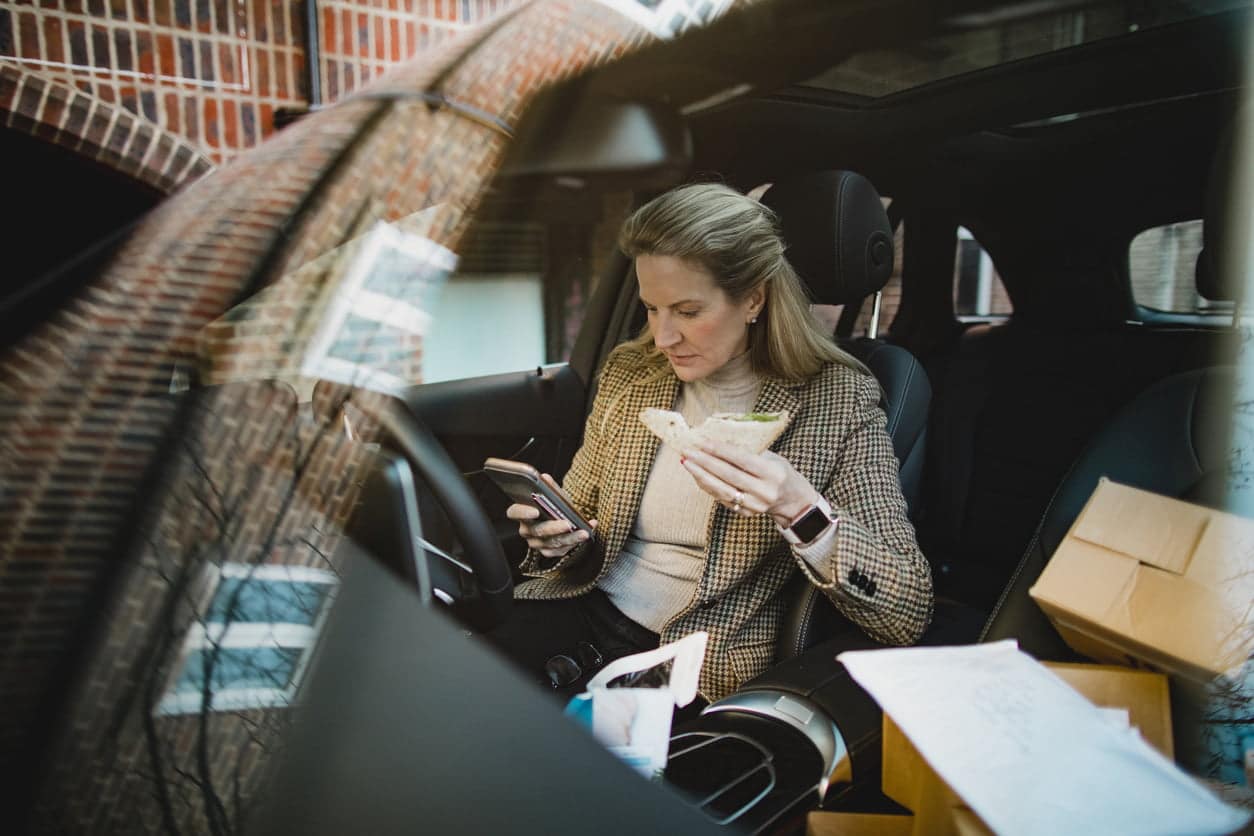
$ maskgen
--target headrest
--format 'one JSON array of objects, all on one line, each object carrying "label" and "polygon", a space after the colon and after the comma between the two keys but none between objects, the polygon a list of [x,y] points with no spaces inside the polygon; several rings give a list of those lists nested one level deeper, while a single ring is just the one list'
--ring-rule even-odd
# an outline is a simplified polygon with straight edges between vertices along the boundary
[{"label": "headrest", "polygon": [[762,195],[762,202],[778,215],[788,258],[816,303],[838,305],[855,302],[880,290],[893,273],[894,251],[892,229],[879,195],[867,179],[851,171],[823,171],[795,175],[775,183]]},{"label": "headrest", "polygon": [[1203,218],[1203,248],[1198,257],[1195,270],[1197,292],[1206,299],[1214,301],[1234,301],[1241,292],[1242,271],[1233,267],[1245,263],[1242,255],[1232,250],[1248,247],[1248,233],[1254,220],[1250,215],[1251,205],[1247,188],[1251,178],[1250,168],[1241,166],[1236,150],[1235,136],[1245,127],[1241,121],[1250,117],[1250,112],[1244,108],[1238,110],[1235,119],[1220,136],[1208,175]]}]

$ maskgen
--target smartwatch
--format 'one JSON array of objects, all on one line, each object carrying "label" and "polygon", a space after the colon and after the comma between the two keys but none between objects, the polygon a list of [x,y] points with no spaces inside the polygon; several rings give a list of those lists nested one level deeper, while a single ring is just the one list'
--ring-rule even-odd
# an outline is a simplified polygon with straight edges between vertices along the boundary
[{"label": "smartwatch", "polygon": [[812,543],[828,530],[837,520],[828,502],[821,495],[816,503],[796,517],[787,527],[777,526],[785,540],[792,545],[804,547]]}]

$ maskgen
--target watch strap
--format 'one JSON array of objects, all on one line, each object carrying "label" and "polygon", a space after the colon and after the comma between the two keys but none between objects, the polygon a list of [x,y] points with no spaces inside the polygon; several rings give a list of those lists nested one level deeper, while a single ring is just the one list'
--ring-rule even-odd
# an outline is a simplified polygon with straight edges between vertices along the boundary
[{"label": "watch strap", "polygon": [[[820,495],[816,503],[803,511],[786,527],[777,525],[779,531],[786,541],[795,546],[806,546],[813,542],[823,535],[837,519],[829,503]],[[812,530],[812,524],[822,523],[821,527]]]}]

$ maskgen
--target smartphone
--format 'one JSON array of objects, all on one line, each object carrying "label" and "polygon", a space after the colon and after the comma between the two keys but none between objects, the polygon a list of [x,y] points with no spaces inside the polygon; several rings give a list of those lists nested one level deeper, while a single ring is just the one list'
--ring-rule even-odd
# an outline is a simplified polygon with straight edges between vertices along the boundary
[{"label": "smartphone", "polygon": [[510,499],[517,503],[530,505],[537,508],[550,519],[565,521],[572,526],[572,530],[581,529],[595,535],[595,530],[561,493],[542,480],[536,468],[524,462],[495,458],[487,458],[484,463],[484,470]]}]

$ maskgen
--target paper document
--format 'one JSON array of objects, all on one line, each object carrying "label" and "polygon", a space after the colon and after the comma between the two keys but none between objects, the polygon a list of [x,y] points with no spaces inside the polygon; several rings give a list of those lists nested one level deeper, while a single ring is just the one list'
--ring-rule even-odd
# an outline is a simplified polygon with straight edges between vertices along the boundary
[{"label": "paper document", "polygon": [[1250,815],[1224,804],[1142,740],[1133,729],[1117,725],[1050,671],[1008,641],[960,647],[910,648],[846,652],[837,657],[902,730],[933,769],[994,832],[1009,834],[1225,834],[1240,828]]}]

